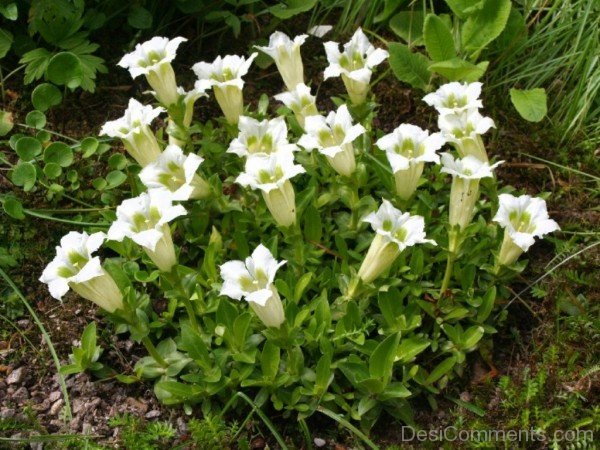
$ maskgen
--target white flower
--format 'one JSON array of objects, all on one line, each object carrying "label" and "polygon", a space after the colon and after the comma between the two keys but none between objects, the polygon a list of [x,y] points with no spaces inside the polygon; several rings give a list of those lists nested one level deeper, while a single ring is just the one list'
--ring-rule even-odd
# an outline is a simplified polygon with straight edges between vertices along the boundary
[{"label": "white flower", "polygon": [[90,235],[86,233],[70,232],[61,239],[60,246],[56,246],[56,256],[45,268],[39,280],[47,284],[51,295],[59,301],[71,288],[81,296],[97,304],[108,312],[123,308],[123,297],[117,285],[107,272],[101,266],[100,258],[91,256],[102,244],[106,238],[105,234],[101,232],[94,233]]},{"label": "white flower", "polygon": [[341,76],[345,84],[351,100],[354,104],[359,104],[365,101],[373,69],[382,62],[389,56],[388,52],[382,49],[376,49],[369,41],[361,28],[358,28],[350,41],[344,45],[344,49],[341,54],[339,50],[339,44],[335,42],[328,42],[324,44],[329,64],[324,73],[324,79]]},{"label": "white flower", "polygon": [[499,209],[493,220],[502,226],[505,230],[505,238],[500,252],[499,261],[500,265],[508,265],[513,263],[523,251],[527,251],[535,241],[535,237],[542,237],[547,234],[560,229],[559,225],[553,220],[549,218],[545,200],[538,198],[533,198],[528,195],[523,195],[518,197],[508,194],[499,194]]},{"label": "white flower", "polygon": [[274,98],[282,102],[287,107],[292,110],[301,127],[305,128],[305,118],[314,115],[318,115],[318,112],[316,104],[316,97],[312,95],[309,87],[302,83],[299,84],[292,90],[275,95]]},{"label": "white flower", "polygon": [[320,115],[306,117],[305,126],[306,133],[299,139],[298,144],[308,150],[316,149],[327,157],[333,168],[339,173],[345,176],[350,176],[354,171],[356,167],[352,142],[359,136],[366,132],[365,128],[361,124],[352,125],[352,119],[346,105],[341,105],[336,112],[330,112],[327,118]]},{"label": "white flower", "polygon": [[308,34],[316,37],[321,38],[323,37],[333,29],[333,26],[329,25],[318,25],[310,28],[307,32]]},{"label": "white flower", "polygon": [[382,204],[377,212],[369,214],[362,221],[370,223],[376,235],[359,270],[358,276],[366,283],[371,282],[389,268],[400,253],[406,248],[417,244],[426,243],[436,245],[435,241],[426,238],[424,230],[424,218],[420,216],[412,216],[408,213],[403,213],[397,209],[387,200],[383,200]]},{"label": "white flower", "polygon": [[145,106],[134,99],[130,99],[128,107],[125,112],[123,117],[119,119],[105,122],[99,134],[121,139],[125,147],[133,158],[143,167],[156,160],[161,153],[159,145],[154,134],[149,126],[153,120],[165,111],[162,107],[154,108],[149,105]]},{"label": "white flower", "polygon": [[185,127],[190,127],[193,117],[195,103],[199,98],[204,97],[208,97],[205,91],[194,88],[189,91],[185,91],[184,87],[178,87],[177,92],[183,99],[183,103],[185,108],[185,112],[183,117],[182,122]]},{"label": "white flower", "polygon": [[238,300],[245,299],[267,327],[279,327],[285,320],[283,305],[273,282],[277,271],[286,261],[277,261],[266,247],[260,244],[245,261],[236,260],[227,262],[220,267],[220,272],[224,282],[221,289],[220,294]]},{"label": "white flower", "polygon": [[402,124],[391,133],[382,137],[375,143],[379,148],[385,151],[395,177],[397,194],[404,200],[410,198],[415,191],[423,170],[425,162],[439,163],[440,159],[437,151],[446,143],[440,133],[434,133],[429,136],[429,132],[416,126],[408,124]]},{"label": "white flower", "polygon": [[187,214],[185,208],[180,205],[173,205],[171,196],[156,192],[144,193],[137,197],[123,201],[116,211],[117,219],[111,226],[108,232],[108,240],[122,241],[126,236],[144,248],[147,254],[161,271],[169,272],[176,263],[176,257],[170,229],[168,223],[177,217]]},{"label": "white flower", "polygon": [[[475,204],[479,196],[479,183],[481,178],[489,177],[493,177],[493,169],[502,163],[502,161],[496,163],[492,165],[473,156],[467,156],[461,159],[455,159],[450,153],[443,153],[441,156],[442,166],[441,172],[451,174],[453,178],[451,189],[449,211],[449,222],[451,226],[458,225],[462,231],[471,221],[474,211]],[[449,249],[452,252],[456,251],[457,241],[451,241]]]},{"label": "white flower", "polygon": [[124,56],[117,65],[129,69],[132,78],[136,78],[140,75],[145,75],[150,85],[155,92],[158,100],[166,106],[176,103],[178,98],[175,77],[171,63],[175,57],[178,46],[188,40],[180,36],[171,40],[164,37],[155,37],[141,44],[137,44],[134,51]]},{"label": "white flower", "polygon": [[270,35],[269,46],[254,46],[273,58],[286,86],[289,90],[293,90],[297,85],[304,82],[303,65],[300,52],[300,48],[308,36],[304,34],[295,37],[293,41],[284,33],[277,31]]},{"label": "white flower", "polygon": [[444,115],[461,113],[468,110],[475,110],[483,106],[479,97],[481,93],[482,83],[478,82],[468,83],[451,82],[443,85],[436,91],[425,96],[423,99],[427,104],[436,108],[440,115]]},{"label": "white flower", "polygon": [[190,199],[204,198],[209,194],[210,189],[206,181],[196,174],[198,168],[204,159],[197,155],[192,153],[185,155],[180,147],[173,145],[169,145],[157,159],[155,162],[148,165],[141,171],[139,175],[142,182],[149,190],[155,190],[163,194],[171,195],[172,200],[184,201]]},{"label": "white flower", "polygon": [[283,117],[278,117],[274,119],[259,121],[253,118],[246,116],[241,116],[238,123],[239,135],[230,144],[228,151],[230,153],[234,153],[241,157],[247,156],[251,154],[268,154],[282,151],[289,152],[297,150],[296,144],[290,144],[287,138],[288,131],[287,126]]},{"label": "white flower", "polygon": [[449,142],[455,144],[461,157],[471,155],[476,157],[483,161],[487,161],[488,157],[481,139],[481,135],[486,133],[489,129],[495,127],[493,120],[488,117],[484,117],[475,109],[455,114],[440,115],[438,119],[438,125],[444,138]]},{"label": "white flower", "polygon": [[253,53],[248,59],[235,55],[228,55],[224,57],[218,56],[212,63],[202,62],[196,63],[192,68],[199,80],[195,84],[196,89],[203,91],[212,88],[216,99],[220,106],[228,122],[233,123],[237,123],[239,117],[243,112],[243,96],[242,91],[244,83],[242,77],[246,75],[253,60],[259,54]]},{"label": "white flower", "polygon": [[236,182],[243,186],[261,190],[265,203],[278,224],[285,227],[293,225],[296,220],[295,192],[289,180],[295,176],[306,171],[302,166],[294,164],[292,152],[279,152],[266,155],[249,155],[245,165],[245,171],[238,176]]}]

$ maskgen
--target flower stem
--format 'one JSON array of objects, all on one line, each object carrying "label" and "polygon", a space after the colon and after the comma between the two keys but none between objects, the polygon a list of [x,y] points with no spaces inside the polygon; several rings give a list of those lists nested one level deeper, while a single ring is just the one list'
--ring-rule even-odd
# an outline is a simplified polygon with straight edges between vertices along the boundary
[{"label": "flower stem", "polygon": [[177,290],[185,308],[192,328],[196,333],[200,334],[200,328],[196,316],[195,310],[193,305],[183,285],[181,277],[180,277],[176,266],[169,275],[169,280],[173,285],[173,287]]},{"label": "flower stem", "polygon": [[148,336],[142,337],[142,342],[148,352],[156,362],[164,368],[168,368],[168,363],[164,360]]}]

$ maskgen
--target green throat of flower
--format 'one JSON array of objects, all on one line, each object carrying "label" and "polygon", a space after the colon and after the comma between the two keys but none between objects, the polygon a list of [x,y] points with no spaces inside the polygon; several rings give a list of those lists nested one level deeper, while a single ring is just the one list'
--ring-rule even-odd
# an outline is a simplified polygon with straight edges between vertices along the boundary
[{"label": "green throat of flower", "polygon": [[267,133],[261,137],[254,135],[248,137],[246,142],[249,153],[272,153],[274,149],[273,140],[272,136]]},{"label": "green throat of flower", "polygon": [[165,57],[165,55],[160,53],[156,51],[151,51],[149,52],[148,52],[145,59],[142,59],[138,61],[138,65],[143,68],[152,66],[162,61]]},{"label": "green throat of flower", "polygon": [[88,262],[88,258],[75,251],[71,251],[68,255],[68,260],[72,267],[64,266],[60,267],[57,272],[58,275],[63,278],[69,278],[77,274]]},{"label": "green throat of flower", "polygon": [[533,227],[531,221],[531,215],[526,211],[520,213],[517,211],[512,211],[509,215],[509,219],[515,230],[515,231],[519,232],[528,233],[533,231],[532,229]]},{"label": "green throat of flower", "polygon": [[133,231],[137,233],[155,228],[156,223],[157,224],[161,217],[160,213],[156,207],[151,207],[148,212],[147,215],[141,212],[137,212],[133,215],[132,220],[132,227]]},{"label": "green throat of flower", "polygon": [[348,53],[343,53],[340,58],[339,63],[341,67],[350,72],[355,70],[362,69],[365,64],[363,56],[359,51],[353,51],[350,56]]},{"label": "green throat of flower", "polygon": [[449,95],[443,105],[447,108],[461,108],[466,106],[468,100],[466,95],[465,95],[458,97],[451,93]]},{"label": "green throat of flower", "polygon": [[273,172],[269,172],[268,170],[260,170],[258,174],[258,181],[262,184],[275,183],[280,180],[284,177],[284,172],[281,166],[276,166]]},{"label": "green throat of flower", "polygon": [[169,162],[167,166],[168,172],[164,172],[159,174],[157,178],[159,183],[166,187],[169,191],[173,192],[180,188],[186,182],[185,177],[185,173],[182,167],[181,167],[174,162]]},{"label": "green throat of flower", "polygon": [[394,148],[395,153],[396,153],[410,159],[416,157],[421,156],[422,152],[422,145],[416,146],[413,140],[409,138],[410,139],[404,139],[401,143],[396,145]]},{"label": "green throat of flower", "polygon": [[268,284],[268,278],[266,273],[261,269],[256,269],[254,273],[254,278],[246,276],[240,277],[239,282],[242,289],[247,292],[253,292],[257,290],[262,289]]}]

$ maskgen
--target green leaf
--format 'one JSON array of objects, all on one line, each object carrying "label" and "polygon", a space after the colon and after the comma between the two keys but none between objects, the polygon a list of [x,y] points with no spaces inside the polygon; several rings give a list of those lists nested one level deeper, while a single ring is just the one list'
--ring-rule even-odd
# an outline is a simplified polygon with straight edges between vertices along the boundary
[{"label": "green leaf", "polygon": [[13,39],[13,34],[8,31],[4,29],[0,28],[0,58],[3,58],[7,54],[10,49],[12,45]]},{"label": "green leaf", "polygon": [[422,41],[423,33],[424,19],[425,17],[422,11],[418,10],[414,10],[410,11],[402,11],[392,17],[389,22],[389,25],[392,31],[402,39],[410,46],[416,45],[420,45]]},{"label": "green leaf", "polygon": [[484,323],[491,313],[493,309],[495,301],[496,295],[497,289],[496,291],[496,286],[492,286],[486,293],[483,298],[481,305],[479,307],[477,315],[477,323]]},{"label": "green leaf", "polygon": [[6,135],[11,131],[14,126],[13,117],[12,113],[5,111],[0,111],[0,136],[4,136]]},{"label": "green leaf", "polygon": [[384,0],[384,7],[382,11],[376,15],[374,19],[374,23],[379,23],[384,21],[400,6],[401,2],[394,0]]},{"label": "green leaf", "polygon": [[18,18],[18,11],[17,4],[13,2],[11,3],[6,3],[2,2],[4,3],[0,6],[0,14],[2,14],[5,18],[9,20],[14,21]]},{"label": "green leaf", "polygon": [[397,43],[391,43],[389,46],[389,64],[396,77],[400,80],[422,90],[426,90],[429,84],[430,74],[428,68],[430,62],[426,57],[419,53],[413,53],[407,46]]},{"label": "green leaf", "polygon": [[130,26],[135,29],[148,29],[152,27],[153,17],[151,13],[145,8],[139,5],[135,4],[131,8],[127,17],[127,21]]},{"label": "green leaf", "polygon": [[48,146],[44,152],[44,162],[49,163],[56,163],[62,167],[66,167],[70,166],[73,162],[73,151],[69,146],[62,142],[54,142]]},{"label": "green leaf", "polygon": [[26,161],[31,161],[42,152],[42,145],[40,141],[32,137],[27,136],[19,139],[16,144],[15,150],[21,160]]},{"label": "green leaf", "polygon": [[118,153],[114,153],[116,154],[111,155],[108,161],[108,163],[109,167],[116,170],[120,170],[124,169],[127,165],[127,161],[126,157],[122,154]]},{"label": "green leaf", "polygon": [[49,62],[46,72],[47,79],[57,85],[64,85],[72,89],[73,89],[81,85],[84,76],[81,61],[74,53],[68,52],[60,52],[52,57]]},{"label": "green leaf", "polygon": [[16,219],[20,220],[24,220],[25,216],[23,211],[23,207],[20,201],[13,197],[7,197],[3,203],[3,208],[6,213],[10,216]]},{"label": "green leaf", "polygon": [[504,29],[507,23],[511,8],[511,0],[483,0],[483,7],[468,17],[463,26],[461,31],[463,48],[472,53],[478,52],[499,36]]},{"label": "green leaf", "polygon": [[469,14],[473,13],[482,7],[483,0],[446,0],[446,2],[454,14],[455,14],[461,19],[465,19]]},{"label": "green leaf", "polygon": [[294,303],[298,303],[302,297],[312,278],[313,274],[312,272],[308,272],[301,276],[298,280],[295,286],[294,291]]},{"label": "green leaf", "polygon": [[325,352],[320,358],[317,364],[316,368],[316,372],[315,387],[318,393],[322,393],[326,391],[333,378],[333,375],[331,369],[331,354]]},{"label": "green leaf", "polygon": [[127,180],[127,175],[121,171],[117,170],[114,170],[107,174],[106,178],[107,184],[106,189],[112,189],[119,186],[120,185]]},{"label": "green leaf", "polygon": [[303,215],[304,227],[304,234],[306,239],[319,244],[322,236],[322,223],[320,215],[317,209],[313,206],[309,205],[306,209]]},{"label": "green leaf", "polygon": [[406,363],[410,362],[419,354],[427,348],[431,343],[426,339],[418,337],[412,337],[410,338],[403,338],[400,343],[397,350],[397,356],[401,362]]},{"label": "green leaf", "polygon": [[21,162],[13,169],[12,176],[12,182],[17,186],[22,186],[25,191],[31,190],[35,184],[37,176],[35,166],[28,162]]},{"label": "green leaf", "polygon": [[82,152],[82,157],[87,158],[93,155],[97,151],[99,146],[99,142],[96,138],[92,137],[87,137],[82,140],[80,144],[80,148]]},{"label": "green leaf", "polygon": [[525,120],[532,122],[539,122],[547,115],[547,98],[545,89],[541,88],[536,88],[529,90],[521,90],[513,88],[510,91],[510,95],[511,101],[518,112]]},{"label": "green leaf", "polygon": [[55,86],[49,83],[42,83],[35,88],[32,93],[31,98],[33,105],[37,110],[42,111],[46,111],[50,108],[54,106],[59,105],[62,101],[62,94],[60,90]]},{"label": "green leaf", "polygon": [[466,350],[474,348],[484,335],[484,327],[476,325],[471,327],[470,327],[462,334],[461,339],[462,349]]},{"label": "green leaf", "polygon": [[[24,84],[28,84],[43,77],[45,73],[52,56],[52,54],[47,50],[43,48],[37,48],[24,54],[20,61],[21,64],[26,64],[24,80]],[[34,104],[35,108],[42,110],[42,109]]]},{"label": "green leaf", "polygon": [[286,1],[280,1],[275,5],[269,8],[269,12],[276,17],[280,19],[288,19],[298,14],[308,11],[314,7],[316,3],[316,0],[288,0]]},{"label": "green leaf", "polygon": [[90,361],[94,361],[94,356],[96,352],[96,344],[97,340],[96,335],[96,326],[95,322],[91,322],[91,323],[87,325],[82,334],[81,339],[81,346],[86,356]]},{"label": "green leaf", "polygon": [[54,179],[59,177],[62,173],[62,169],[61,166],[55,163],[49,163],[44,166],[43,173],[50,179]]},{"label": "green leaf", "polygon": [[489,63],[486,61],[476,65],[459,58],[452,58],[454,59],[434,63],[429,66],[429,70],[439,74],[451,81],[464,81],[471,82],[479,80],[484,75]]},{"label": "green leaf", "polygon": [[505,27],[503,31],[500,35],[494,42],[494,47],[503,50],[509,48],[509,47],[516,48],[519,42],[523,41],[527,36],[527,28],[525,19],[518,9],[514,8],[511,8],[510,14]]},{"label": "green leaf", "polygon": [[31,126],[37,129],[43,129],[46,123],[46,117],[43,112],[35,110],[29,112],[26,117],[25,121],[27,125]]},{"label": "green leaf", "polygon": [[392,374],[392,369],[398,346],[400,339],[400,333],[394,333],[381,342],[374,350],[369,359],[369,373],[372,378],[375,378],[380,380],[387,384]]},{"label": "green leaf", "polygon": [[428,14],[424,21],[423,35],[427,51],[430,57],[435,61],[445,61],[456,57],[456,52],[454,46],[454,42],[451,30],[446,25],[442,19],[434,14]]},{"label": "green leaf", "polygon": [[260,360],[263,377],[270,380],[274,380],[277,375],[279,369],[280,359],[280,348],[268,341],[264,344]]},{"label": "green leaf", "polygon": [[456,363],[456,357],[453,356],[446,359],[436,366],[431,372],[429,376],[425,379],[425,384],[431,384],[433,383],[452,370],[452,369]]}]

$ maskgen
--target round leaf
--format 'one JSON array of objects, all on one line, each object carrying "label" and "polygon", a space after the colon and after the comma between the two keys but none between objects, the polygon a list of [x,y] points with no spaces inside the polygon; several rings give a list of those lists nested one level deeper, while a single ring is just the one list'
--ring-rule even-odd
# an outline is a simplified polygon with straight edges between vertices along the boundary
[{"label": "round leaf", "polygon": [[13,117],[11,113],[6,111],[0,111],[0,136],[4,136],[10,132],[14,126]]},{"label": "round leaf", "polygon": [[128,19],[128,23],[132,28],[141,29],[147,29],[152,26],[153,18],[152,14],[148,10],[143,7],[139,5],[133,5],[129,12]]},{"label": "round leaf", "polygon": [[108,161],[109,166],[113,169],[120,170],[124,169],[125,168],[127,164],[127,160],[125,156],[119,153],[116,153],[111,156]]},{"label": "round leaf", "polygon": [[92,137],[88,137],[81,140],[80,146],[82,153],[82,158],[87,158],[93,155],[97,151],[99,144],[97,139]]},{"label": "round leaf", "polygon": [[107,181],[103,178],[99,178],[101,177],[94,179],[92,182],[92,186],[97,190],[103,190],[107,185]]},{"label": "round leaf", "polygon": [[81,62],[77,56],[70,52],[62,52],[53,56],[50,61],[46,70],[46,75],[49,80],[55,84],[60,85],[65,85],[70,88],[75,88],[79,86],[83,80],[83,71]]},{"label": "round leaf", "polygon": [[67,180],[72,183],[76,182],[78,178],[78,172],[75,170],[69,170],[69,172],[67,174]]},{"label": "round leaf", "polygon": [[28,113],[25,120],[26,124],[33,127],[37,129],[43,129],[46,124],[46,117],[43,112],[35,110]]},{"label": "round leaf", "polygon": [[29,191],[34,185],[37,177],[36,172],[35,166],[28,162],[22,162],[15,167],[12,174],[12,181],[15,185],[23,187],[25,191]]},{"label": "round leaf", "polygon": [[510,97],[513,104],[521,116],[526,120],[532,122],[540,122],[545,116],[547,112],[547,98],[545,89],[541,88],[537,88],[529,90],[520,90],[514,88],[510,90]]},{"label": "round leaf", "polygon": [[15,151],[19,156],[21,160],[26,161],[31,161],[38,155],[42,152],[42,146],[41,142],[36,139],[32,137],[27,136],[21,138],[16,142]]},{"label": "round leaf", "polygon": [[4,211],[10,216],[16,219],[21,220],[25,219],[25,216],[23,212],[23,207],[20,201],[13,197],[9,197],[4,201],[3,206]]},{"label": "round leaf", "polygon": [[46,148],[44,155],[44,160],[47,164],[50,163],[55,163],[63,167],[67,167],[72,164],[73,160],[73,152],[71,148],[67,145],[61,142],[55,142]]},{"label": "round leaf", "polygon": [[32,93],[31,97],[33,105],[37,110],[44,111],[48,110],[48,109],[61,103],[62,101],[62,94],[60,90],[55,86],[49,83],[43,83],[36,87]]},{"label": "round leaf", "polygon": [[118,170],[113,170],[115,171],[111,171],[106,177],[106,180],[108,184],[106,188],[111,189],[116,187],[123,183],[127,178],[126,174]]},{"label": "round leaf", "polygon": [[61,166],[56,163],[51,162],[46,164],[43,170],[45,175],[50,179],[53,179],[58,177],[62,174],[62,170]]},{"label": "round leaf", "polygon": [[51,140],[51,135],[48,131],[44,130],[41,130],[36,133],[36,139],[43,143],[47,142]]}]

